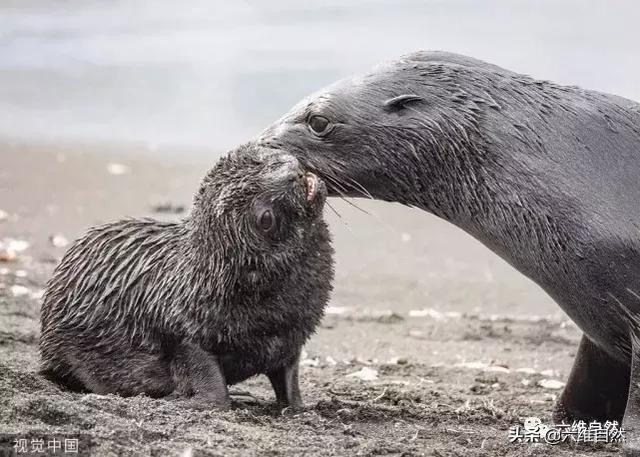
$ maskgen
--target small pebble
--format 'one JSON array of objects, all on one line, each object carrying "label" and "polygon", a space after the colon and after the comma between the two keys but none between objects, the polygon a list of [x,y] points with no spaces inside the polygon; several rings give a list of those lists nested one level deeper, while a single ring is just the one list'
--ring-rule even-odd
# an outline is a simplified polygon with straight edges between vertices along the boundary
[{"label": "small pebble", "polygon": [[123,164],[115,163],[109,163],[107,166],[107,170],[109,174],[116,175],[122,175],[126,174],[130,172],[130,167],[127,166]]},{"label": "small pebble", "polygon": [[392,357],[388,362],[388,364],[395,365],[405,365],[408,363],[408,359],[403,357]]}]

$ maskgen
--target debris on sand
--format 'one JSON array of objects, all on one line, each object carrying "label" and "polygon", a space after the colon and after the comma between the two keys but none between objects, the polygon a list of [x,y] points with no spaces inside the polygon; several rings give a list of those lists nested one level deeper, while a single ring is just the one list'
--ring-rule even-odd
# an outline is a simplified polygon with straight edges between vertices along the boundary
[{"label": "debris on sand", "polygon": [[451,312],[453,311],[445,312],[441,312],[436,310],[432,308],[425,308],[421,310],[409,310],[409,317],[427,317],[435,320],[442,321],[449,319],[458,319],[462,317],[462,314],[459,312]]},{"label": "debris on sand", "polygon": [[45,290],[43,289],[37,289],[39,290],[31,291],[30,294],[30,298],[37,301],[41,301],[43,299],[45,292]]},{"label": "debris on sand", "polygon": [[373,381],[378,379],[378,371],[369,367],[363,367],[362,369],[356,372],[346,375],[346,377],[351,378],[355,378],[359,379],[363,381]]},{"label": "debris on sand", "polygon": [[399,357],[395,356],[397,357],[392,357],[387,363],[387,364],[392,365],[404,365],[408,364],[408,359],[404,357]]},{"label": "debris on sand", "polygon": [[2,222],[8,219],[9,215],[8,213],[0,209],[0,222]]},{"label": "debris on sand", "polygon": [[332,357],[331,356],[327,356],[325,360],[327,364],[327,365],[331,366],[335,366],[337,365],[337,361]]},{"label": "debris on sand", "polygon": [[537,382],[538,386],[548,389],[552,389],[555,390],[563,388],[565,384],[562,382],[558,380],[550,379],[543,379]]},{"label": "debris on sand", "polygon": [[24,286],[18,285],[15,285],[11,286],[10,291],[14,297],[19,297],[28,295],[30,292],[28,288]]},{"label": "debris on sand", "polygon": [[548,378],[557,377],[559,377],[559,373],[556,371],[552,369],[548,369],[540,371],[540,375],[541,375]]},{"label": "debris on sand", "polygon": [[334,306],[327,306],[325,310],[325,314],[330,315],[342,315],[348,312],[349,308],[348,307]]},{"label": "debris on sand", "polygon": [[6,238],[0,241],[0,262],[8,262],[16,260],[19,253],[25,251],[29,247],[29,243],[27,241],[14,239],[10,238]]},{"label": "debris on sand", "polygon": [[475,362],[461,362],[454,365],[455,367],[476,370],[481,370],[486,372],[505,373],[510,373],[509,368],[499,365],[491,365],[484,362],[477,361]]},{"label": "debris on sand", "polygon": [[54,234],[49,237],[49,240],[52,246],[59,248],[66,247],[69,243],[68,239],[63,235],[61,234]]},{"label": "debris on sand", "polygon": [[320,361],[319,357],[315,357],[311,358],[307,358],[301,359],[300,363],[299,364],[300,366],[319,367],[320,363]]},{"label": "debris on sand", "polygon": [[170,202],[163,202],[165,203],[154,204],[151,209],[154,213],[171,214],[180,214],[184,213],[186,209],[184,205],[178,204],[174,204]]},{"label": "debris on sand", "polygon": [[130,173],[131,169],[126,165],[118,163],[111,163],[107,164],[107,172],[113,175],[122,175]]}]

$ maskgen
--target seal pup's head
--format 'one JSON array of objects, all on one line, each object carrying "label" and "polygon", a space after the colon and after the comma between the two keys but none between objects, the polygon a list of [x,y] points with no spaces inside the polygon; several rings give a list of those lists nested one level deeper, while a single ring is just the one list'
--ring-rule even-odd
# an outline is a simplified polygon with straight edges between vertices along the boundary
[{"label": "seal pup's head", "polygon": [[229,259],[225,266],[258,271],[262,268],[270,268],[275,265],[285,268],[307,250],[317,230],[326,228],[322,219],[322,212],[327,193],[325,183],[314,174],[304,170],[297,159],[283,151],[248,144],[240,147],[221,159],[205,177],[194,199],[194,205],[188,224],[191,229],[194,246],[201,255],[219,263],[220,259]]},{"label": "seal pup's head", "polygon": [[368,74],[340,81],[303,100],[288,113],[261,134],[257,142],[266,146],[285,149],[298,158],[304,165],[326,179],[330,195],[366,196],[425,207],[425,202],[415,200],[417,194],[433,200],[427,206],[439,206],[438,200],[456,194],[450,190],[457,183],[472,182],[476,162],[481,159],[481,146],[483,139],[479,133],[479,120],[486,108],[493,103],[486,91],[489,84],[484,81],[497,67],[473,59],[451,54],[422,52],[410,55],[376,68]]}]

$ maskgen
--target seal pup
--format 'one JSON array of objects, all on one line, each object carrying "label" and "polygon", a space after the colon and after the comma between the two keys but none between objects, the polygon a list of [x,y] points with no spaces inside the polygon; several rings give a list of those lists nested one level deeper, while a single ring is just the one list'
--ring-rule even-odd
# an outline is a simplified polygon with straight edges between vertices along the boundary
[{"label": "seal pup", "polygon": [[442,52],[418,52],[382,65],[367,74],[338,82],[305,99],[261,134],[258,140],[262,145],[286,149],[327,181],[330,195],[365,196],[421,208],[461,227],[542,287],[585,332],[568,383],[555,408],[555,420],[624,420],[631,447],[638,449],[640,437],[640,232],[640,105],[621,97],[533,79],[469,57]]},{"label": "seal pup", "polygon": [[298,358],[302,346],[318,325],[330,294],[333,275],[333,251],[327,226],[321,217],[327,188],[314,174],[304,172],[295,158],[280,152],[245,145],[219,161],[205,177],[195,197],[191,214],[181,222],[171,223],[147,219],[130,219],[95,227],[69,249],[49,281],[42,306],[40,348],[44,375],[72,389],[105,394],[164,396],[180,397],[195,408],[224,408],[230,405],[227,386],[264,372],[271,381],[279,406],[302,406],[298,382]]}]

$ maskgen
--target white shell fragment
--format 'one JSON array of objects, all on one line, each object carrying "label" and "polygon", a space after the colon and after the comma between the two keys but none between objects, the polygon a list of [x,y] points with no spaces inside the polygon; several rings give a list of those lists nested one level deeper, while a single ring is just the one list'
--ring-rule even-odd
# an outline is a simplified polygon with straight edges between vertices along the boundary
[{"label": "white shell fragment", "polygon": [[330,315],[341,315],[347,313],[350,309],[346,307],[334,306],[328,306],[325,310],[325,314]]},{"label": "white shell fragment", "polygon": [[123,164],[115,163],[109,163],[107,166],[107,170],[109,174],[116,175],[122,175],[127,174],[131,171],[129,167]]},{"label": "white shell fragment", "polygon": [[68,239],[61,234],[55,234],[50,237],[50,242],[52,246],[60,248],[62,247],[66,247],[69,243]]},{"label": "white shell fragment", "polygon": [[346,377],[357,378],[363,381],[373,381],[378,379],[378,371],[369,367],[363,367],[362,369],[356,372],[346,375]]},{"label": "white shell fragment", "polygon": [[14,297],[18,297],[28,295],[30,292],[28,288],[24,286],[18,285],[12,285],[10,289],[11,292]]},{"label": "white shell fragment", "polygon": [[462,313],[453,311],[441,312],[436,310],[432,308],[426,308],[419,310],[409,310],[409,317],[427,317],[435,320],[442,321],[448,319],[458,319],[462,317]]},{"label": "white shell fragment", "polygon": [[553,389],[555,390],[563,388],[565,384],[562,382],[558,380],[550,379],[543,379],[537,382],[538,386],[548,389]]}]

